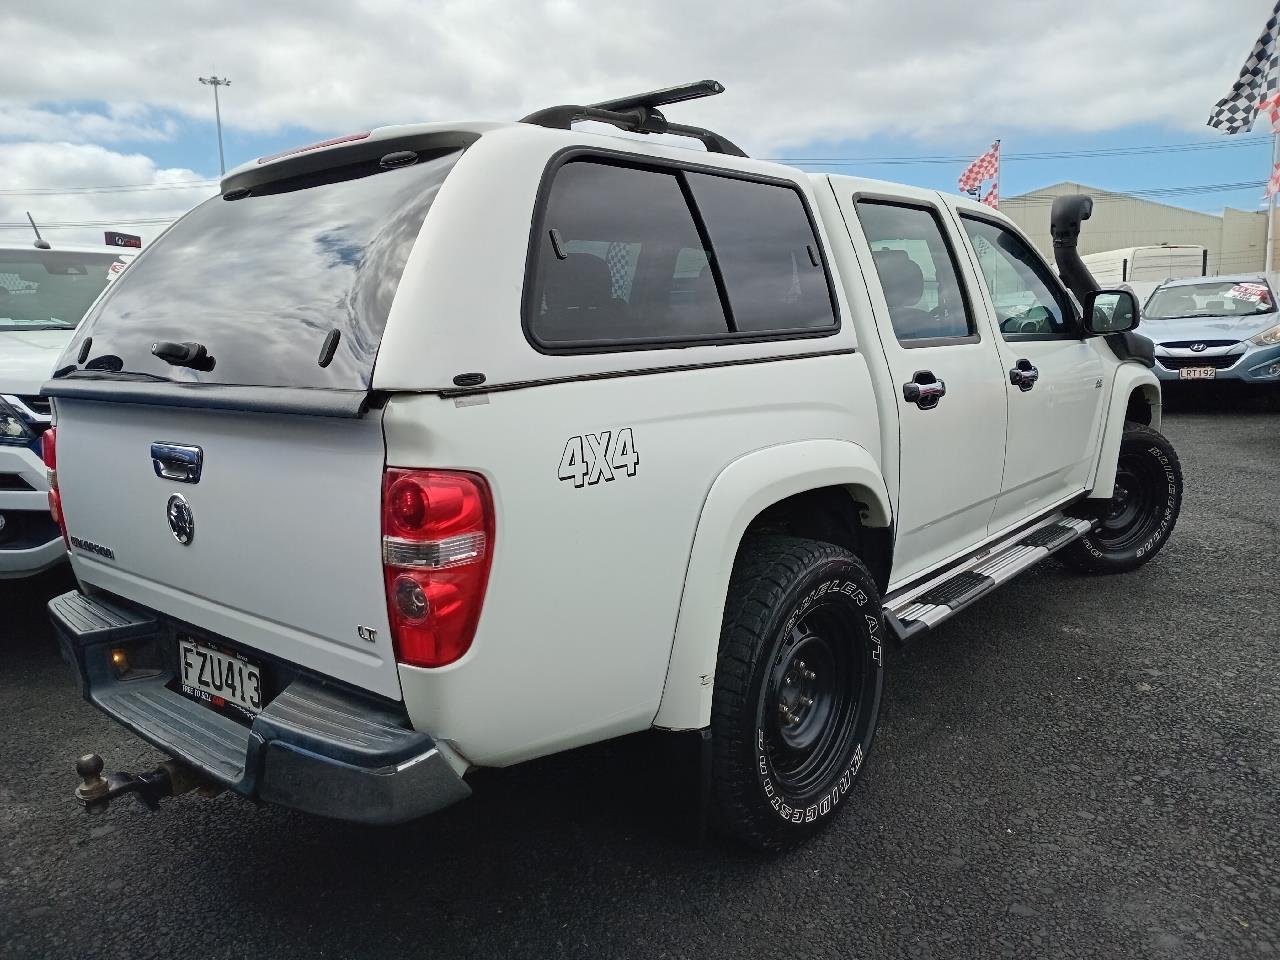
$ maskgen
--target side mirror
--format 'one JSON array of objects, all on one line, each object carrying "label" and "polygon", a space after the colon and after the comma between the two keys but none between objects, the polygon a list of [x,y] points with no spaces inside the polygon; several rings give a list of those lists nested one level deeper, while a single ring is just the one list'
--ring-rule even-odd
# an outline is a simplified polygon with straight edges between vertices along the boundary
[{"label": "side mirror", "polygon": [[1122,333],[1132,330],[1139,325],[1140,311],[1135,294],[1126,289],[1096,291],[1086,295],[1083,305],[1083,325],[1088,334],[1098,336]]}]

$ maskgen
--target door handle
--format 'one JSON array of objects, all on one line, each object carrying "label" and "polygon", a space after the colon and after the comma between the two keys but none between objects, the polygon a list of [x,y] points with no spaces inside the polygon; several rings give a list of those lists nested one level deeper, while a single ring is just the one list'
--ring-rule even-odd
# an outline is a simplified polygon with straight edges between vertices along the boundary
[{"label": "door handle", "polygon": [[186,483],[198,483],[201,475],[203,454],[200,447],[161,442],[156,442],[151,445],[151,455],[155,474],[163,479]]},{"label": "door handle", "polygon": [[936,378],[932,371],[924,370],[915,372],[911,381],[902,385],[904,400],[910,403],[914,403],[920,410],[930,410],[937,406],[940,400],[946,393],[945,382]]},{"label": "door handle", "polygon": [[1028,359],[1019,359],[1009,373],[1010,383],[1018,387],[1023,392],[1030,391],[1039,379],[1039,371]]}]

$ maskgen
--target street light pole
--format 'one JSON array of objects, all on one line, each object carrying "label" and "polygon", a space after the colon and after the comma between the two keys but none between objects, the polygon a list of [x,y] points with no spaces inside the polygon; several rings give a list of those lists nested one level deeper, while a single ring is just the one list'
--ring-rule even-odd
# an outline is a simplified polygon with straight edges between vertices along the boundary
[{"label": "street light pole", "polygon": [[230,85],[231,81],[214,75],[209,77],[198,77],[199,82],[213,87],[220,165],[220,173],[225,176],[225,164],[222,135],[218,87]]}]

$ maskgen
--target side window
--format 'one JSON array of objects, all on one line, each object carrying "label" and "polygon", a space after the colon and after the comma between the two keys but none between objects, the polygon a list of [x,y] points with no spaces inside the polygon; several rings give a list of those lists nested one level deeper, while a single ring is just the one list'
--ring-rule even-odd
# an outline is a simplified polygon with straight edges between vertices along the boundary
[{"label": "side window", "polygon": [[874,264],[889,308],[890,318],[897,339],[908,347],[914,342],[944,339],[956,342],[970,342],[976,338],[968,303],[960,281],[953,252],[945,237],[937,212],[929,208],[907,206],[872,200],[859,200],[857,206],[859,220],[872,251]]},{"label": "side window", "polygon": [[556,172],[536,249],[532,297],[527,306],[529,328],[538,341],[549,344],[583,344],[658,339],[680,340],[727,333],[729,329],[707,252],[676,173],[626,167],[587,161],[570,161]]},{"label": "side window", "polygon": [[739,332],[835,328],[836,320],[826,273],[819,255],[820,246],[799,193],[785,186],[690,172],[685,175],[722,272],[734,328]]},{"label": "side window", "polygon": [[1049,269],[1035,251],[1017,234],[993,222],[961,214],[961,220],[978,257],[980,268],[991,296],[1000,330],[1006,340],[1070,338],[1077,336],[1073,311]]}]

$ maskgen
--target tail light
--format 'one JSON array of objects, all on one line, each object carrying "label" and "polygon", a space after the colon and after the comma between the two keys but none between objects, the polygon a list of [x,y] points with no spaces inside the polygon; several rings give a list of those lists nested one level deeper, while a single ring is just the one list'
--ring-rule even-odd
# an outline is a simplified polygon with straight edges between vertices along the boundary
[{"label": "tail light", "polygon": [[493,538],[493,505],[487,484],[479,475],[461,472],[388,468],[384,475],[382,528],[384,576],[392,635],[398,661],[414,666],[439,667],[455,661],[465,654],[473,640],[487,585]]},{"label": "tail light", "polygon": [[57,462],[56,453],[56,428],[50,428],[44,432],[41,446],[43,462],[46,466],[46,475],[49,488],[48,497],[49,507],[52,517],[58,525],[68,550],[70,549],[70,543],[61,503],[56,466]]}]

